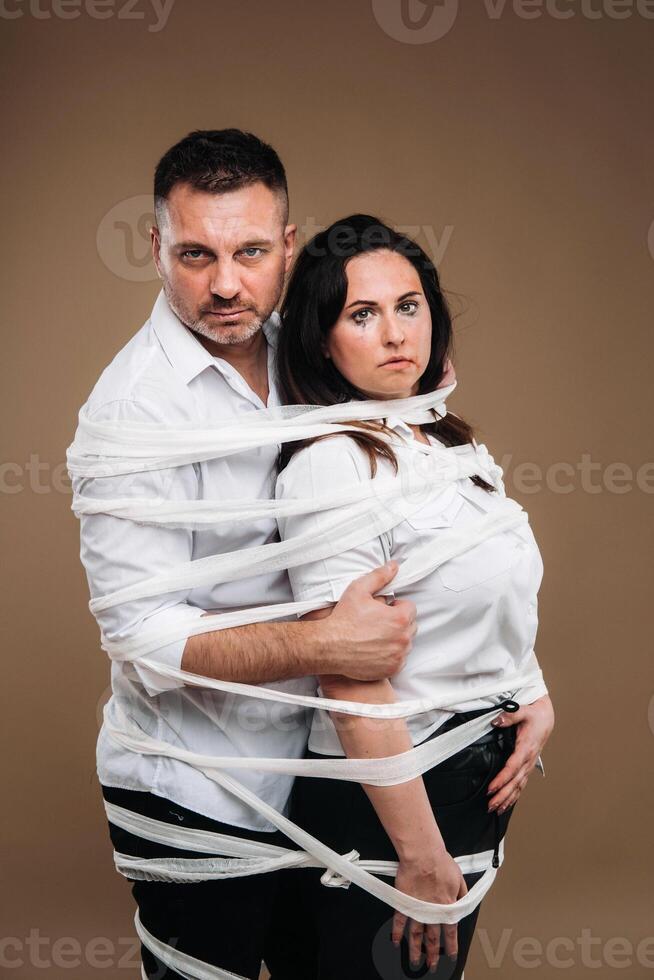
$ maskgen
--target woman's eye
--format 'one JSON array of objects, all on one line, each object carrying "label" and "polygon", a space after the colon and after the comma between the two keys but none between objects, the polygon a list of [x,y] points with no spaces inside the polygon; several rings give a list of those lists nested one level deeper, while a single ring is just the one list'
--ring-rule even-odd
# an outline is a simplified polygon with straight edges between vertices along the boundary
[{"label": "woman's eye", "polygon": [[414,301],[408,301],[402,304],[401,304],[399,308],[401,312],[411,314],[415,313],[418,307],[418,303]]},{"label": "woman's eye", "polygon": [[352,319],[357,323],[365,323],[368,319],[372,311],[366,308],[355,311],[352,315]]}]

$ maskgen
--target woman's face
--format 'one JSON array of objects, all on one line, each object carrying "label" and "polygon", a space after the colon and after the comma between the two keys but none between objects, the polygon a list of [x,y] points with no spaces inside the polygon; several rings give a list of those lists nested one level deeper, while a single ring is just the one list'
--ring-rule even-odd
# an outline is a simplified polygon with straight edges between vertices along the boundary
[{"label": "woman's face", "polygon": [[347,380],[371,398],[386,399],[407,397],[417,392],[419,380],[426,368],[431,354],[431,315],[417,272],[409,261],[399,254],[387,249],[357,255],[346,264],[348,287],[344,309],[325,340],[325,352],[338,370]]}]

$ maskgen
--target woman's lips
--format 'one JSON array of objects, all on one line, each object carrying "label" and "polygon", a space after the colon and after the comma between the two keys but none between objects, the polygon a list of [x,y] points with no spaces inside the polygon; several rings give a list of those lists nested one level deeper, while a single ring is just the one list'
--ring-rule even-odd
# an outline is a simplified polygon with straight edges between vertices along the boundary
[{"label": "woman's lips", "polygon": [[402,359],[394,359],[394,360],[385,362],[381,366],[388,369],[395,370],[399,370],[407,367],[414,363],[409,359],[404,358]]}]

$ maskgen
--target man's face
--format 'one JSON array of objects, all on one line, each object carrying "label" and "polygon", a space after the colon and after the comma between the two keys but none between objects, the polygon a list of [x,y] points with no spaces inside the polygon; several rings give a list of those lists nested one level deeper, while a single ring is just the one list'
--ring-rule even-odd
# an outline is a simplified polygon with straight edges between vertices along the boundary
[{"label": "man's face", "polygon": [[158,216],[158,226],[152,229],[153,256],[168,301],[173,311],[186,326],[207,339],[221,345],[244,343],[256,334],[277,305],[292,258],[296,228],[285,224],[285,202],[282,196],[258,182],[245,187],[219,194],[200,191],[183,182],[174,186]]}]

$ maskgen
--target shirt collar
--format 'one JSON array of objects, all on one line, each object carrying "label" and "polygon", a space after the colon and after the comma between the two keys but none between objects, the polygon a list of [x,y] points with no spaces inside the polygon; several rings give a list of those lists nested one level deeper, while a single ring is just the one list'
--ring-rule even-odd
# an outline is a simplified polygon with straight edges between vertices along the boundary
[{"label": "shirt collar", "polygon": [[[183,324],[171,309],[162,289],[156,300],[149,320],[171,366],[178,372],[184,383],[188,384],[208,367],[216,367],[216,360],[199,341],[190,329]],[[276,349],[280,326],[280,319],[277,312],[273,312],[270,318],[261,326],[267,342],[271,348]]]},{"label": "shirt collar", "polygon": [[409,425],[398,416],[392,415],[383,420],[386,426],[396,432],[411,439],[413,438],[413,432]]},{"label": "shirt collar", "polygon": [[262,328],[265,337],[268,343],[273,350],[276,350],[278,344],[279,334],[281,327],[280,315],[274,310],[270,317],[263,323]]},{"label": "shirt collar", "polygon": [[[387,427],[400,434],[410,439],[414,439],[414,433],[408,423],[403,420],[400,416],[395,415],[391,415],[384,420]],[[439,421],[435,412],[434,415],[434,421]]]}]

